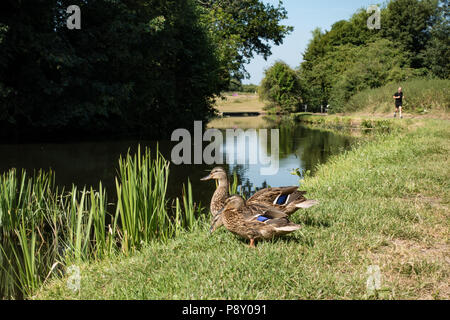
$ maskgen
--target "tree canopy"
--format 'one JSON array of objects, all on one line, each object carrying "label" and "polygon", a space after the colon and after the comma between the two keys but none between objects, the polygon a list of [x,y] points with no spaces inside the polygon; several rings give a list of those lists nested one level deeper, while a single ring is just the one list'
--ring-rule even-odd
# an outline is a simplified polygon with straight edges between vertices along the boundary
[{"label": "tree canopy", "polygon": [[351,96],[367,88],[376,88],[393,81],[400,81],[419,76],[449,78],[449,40],[448,1],[428,0],[390,0],[381,10],[381,29],[368,29],[367,22],[369,15],[365,9],[358,10],[350,19],[336,22],[329,31],[314,30],[298,71],[303,90],[301,99],[319,111],[321,105],[330,105],[330,111],[339,112]]},{"label": "tree canopy", "polygon": [[203,9],[202,19],[208,27],[209,32],[217,47],[219,59],[229,72],[228,75],[239,80],[248,75],[243,64],[249,63],[255,54],[263,56],[265,59],[271,55],[271,45],[282,45],[284,37],[292,31],[292,27],[283,25],[281,21],[287,18],[287,11],[283,6],[283,2],[279,1],[277,6],[270,4],[266,4],[259,0],[197,0]]},{"label": "tree canopy", "polygon": [[283,112],[293,112],[298,111],[301,101],[299,101],[299,93],[301,90],[300,82],[296,72],[290,68],[287,64],[281,61],[278,61],[271,67],[265,71],[265,76],[260,86],[259,91],[260,97],[271,102],[272,106],[278,108]]},{"label": "tree canopy", "polygon": [[[231,78],[239,79],[246,73],[242,65],[255,54],[270,55],[270,43],[279,44],[290,29],[279,22],[287,16],[281,3],[276,7],[254,0],[232,1],[170,0],[98,0],[94,1],[76,0],[53,0],[25,1],[5,0],[0,3],[0,136],[27,139],[31,137],[79,136],[87,134],[139,134],[155,137],[167,136],[177,127],[192,127],[193,120],[204,120],[214,114],[213,101],[228,86]],[[81,30],[69,30],[66,25],[68,5],[78,5],[81,10]]]}]

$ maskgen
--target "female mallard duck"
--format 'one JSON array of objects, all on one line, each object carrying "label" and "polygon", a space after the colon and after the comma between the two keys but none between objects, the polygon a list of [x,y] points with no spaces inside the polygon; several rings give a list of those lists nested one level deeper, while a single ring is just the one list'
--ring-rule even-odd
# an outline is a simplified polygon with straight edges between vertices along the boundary
[{"label": "female mallard duck", "polygon": [[[265,212],[262,204],[261,209],[256,215],[254,209],[249,209],[249,205],[247,205],[242,197],[235,195],[230,197],[225,201],[225,205],[221,212],[218,216],[220,216],[224,226],[231,232],[242,237],[250,240],[250,247],[255,247],[255,240],[268,239],[295,231],[299,229],[300,225],[290,222],[285,214],[272,208]],[[278,217],[274,217],[274,215],[281,215]],[[250,215],[253,219],[249,219]]]},{"label": "female mallard duck", "polygon": [[216,167],[211,171],[209,175],[200,180],[205,181],[213,179],[218,181],[218,185],[213,195],[210,205],[210,210],[214,218],[218,213],[224,206],[225,201],[229,196],[229,186],[228,182],[227,175],[224,169],[220,167]]},{"label": "female mallard duck", "polygon": [[[277,219],[288,218],[287,214],[271,206],[267,206],[263,204],[253,203],[249,203],[248,200],[245,204],[245,210],[241,210],[240,213],[243,220],[250,222],[256,221],[261,215],[268,219]],[[222,216],[223,208],[213,217],[210,231],[212,233],[218,228],[223,225]],[[224,203],[225,208],[225,204],[229,198],[227,198]]]},{"label": "female mallard duck", "polygon": [[260,203],[267,205],[272,206],[289,215],[293,214],[300,208],[307,209],[319,203],[315,200],[308,200],[303,196],[307,192],[298,190],[298,186],[292,186],[290,187],[285,187],[269,188],[263,189],[255,193],[253,196],[249,198],[247,202]]},{"label": "female mallard duck", "polygon": [[[304,197],[305,191],[299,191],[297,186],[292,186],[290,187],[266,188],[257,192],[247,200],[247,204],[261,204],[276,208],[289,216],[301,208],[306,209],[319,203],[315,200],[308,200]],[[220,219],[216,218],[219,212],[224,206],[225,201],[229,196],[229,184],[225,170],[220,167],[215,167],[208,176],[200,180],[205,181],[213,179],[218,180],[219,183],[217,188],[213,195],[210,206],[210,209],[213,216],[211,230],[215,230],[223,224]]]}]

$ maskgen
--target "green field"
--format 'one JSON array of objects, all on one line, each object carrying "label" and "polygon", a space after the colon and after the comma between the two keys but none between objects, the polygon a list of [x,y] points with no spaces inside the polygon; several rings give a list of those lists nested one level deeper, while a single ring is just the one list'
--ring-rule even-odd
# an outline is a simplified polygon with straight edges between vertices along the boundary
[{"label": "green field", "polygon": [[[200,221],[194,229],[166,242],[153,241],[139,252],[127,256],[121,255],[98,262],[80,264],[81,290],[74,292],[67,288],[68,275],[64,278],[53,278],[31,298],[38,299],[449,299],[449,233],[450,129],[447,120],[410,120],[403,129],[395,130],[390,134],[377,134],[363,140],[350,151],[334,157],[320,167],[315,176],[306,178],[302,183],[302,189],[308,190],[308,197],[320,200],[320,205],[294,215],[292,220],[304,226],[298,233],[271,241],[258,243],[257,249],[250,249],[245,242],[223,229],[210,236],[207,223]],[[381,289],[374,292],[367,291],[368,267],[379,266],[381,273]]]},{"label": "green field", "polygon": [[258,95],[246,93],[238,93],[238,95],[234,96],[231,94],[224,94],[224,99],[218,99],[215,106],[218,111],[222,113],[223,112],[264,112],[263,110],[264,106],[264,102],[259,99]]}]

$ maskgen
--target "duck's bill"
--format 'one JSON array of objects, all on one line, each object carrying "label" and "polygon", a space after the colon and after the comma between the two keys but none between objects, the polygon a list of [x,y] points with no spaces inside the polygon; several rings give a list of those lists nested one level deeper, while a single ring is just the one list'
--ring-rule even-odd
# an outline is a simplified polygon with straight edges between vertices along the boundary
[{"label": "duck's bill", "polygon": [[212,179],[211,175],[209,175],[205,177],[200,179],[201,181],[205,181],[210,180]]}]

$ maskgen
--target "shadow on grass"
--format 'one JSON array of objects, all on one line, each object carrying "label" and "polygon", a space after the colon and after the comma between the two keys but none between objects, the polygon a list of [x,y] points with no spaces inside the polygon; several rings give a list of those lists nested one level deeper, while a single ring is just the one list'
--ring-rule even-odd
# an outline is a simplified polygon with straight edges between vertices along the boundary
[{"label": "shadow on grass", "polygon": [[[275,237],[276,238],[265,240],[259,240],[255,241],[256,248],[263,243],[271,244],[275,246],[281,243],[295,243],[303,246],[310,247],[314,247],[314,241],[312,237],[305,235],[300,232],[295,233],[297,234],[293,234]],[[238,241],[244,245],[249,246],[250,241],[241,237],[235,235],[234,238],[237,242]]]},{"label": "shadow on grass", "polygon": [[332,222],[327,219],[328,218],[322,219],[316,217],[306,216],[302,216],[299,220],[299,224],[310,227],[327,228],[331,227],[332,226]]}]

